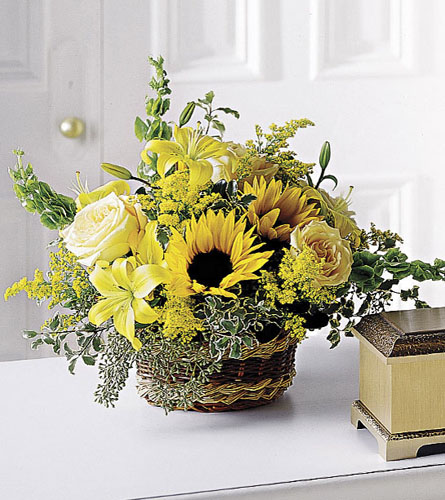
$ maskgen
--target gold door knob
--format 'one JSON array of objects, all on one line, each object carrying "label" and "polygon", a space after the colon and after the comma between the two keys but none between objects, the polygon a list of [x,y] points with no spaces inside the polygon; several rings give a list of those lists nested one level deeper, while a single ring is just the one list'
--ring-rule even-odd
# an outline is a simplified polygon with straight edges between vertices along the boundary
[{"label": "gold door knob", "polygon": [[82,135],[85,129],[85,123],[80,119],[76,117],[67,117],[60,123],[59,127],[60,131],[65,137],[70,138],[76,138]]}]

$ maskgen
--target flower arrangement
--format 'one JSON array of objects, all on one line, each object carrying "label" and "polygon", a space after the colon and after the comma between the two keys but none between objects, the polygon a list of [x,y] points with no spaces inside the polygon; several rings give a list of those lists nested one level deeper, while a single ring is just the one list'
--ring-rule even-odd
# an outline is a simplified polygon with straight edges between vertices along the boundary
[{"label": "flower arrangement", "polygon": [[[445,261],[437,259],[433,264],[409,260],[399,247],[402,240],[397,234],[372,227],[368,231],[358,227],[350,207],[350,197],[334,196],[326,187],[337,188],[337,177],[327,173],[331,153],[328,141],[323,144],[318,164],[302,162],[288,144],[299,130],[315,125],[307,119],[292,120],[281,126],[273,124],[267,132],[257,125],[254,138],[244,145],[223,141],[224,125],[220,117],[227,114],[239,119],[238,112],[227,107],[215,107],[213,91],[186,105],[176,125],[164,119],[170,105],[170,88],[162,58],[149,60],[156,72],[149,84],[153,95],[146,98],[147,119],[135,118],[135,134],[144,145],[136,175],[123,167],[104,162],[102,169],[118,179],[90,191],[77,174],[77,199],[62,195],[37,178],[31,165],[23,166],[23,151],[16,151],[17,163],[10,173],[18,199],[29,212],[39,214],[42,224],[59,232],[49,256],[49,272],[35,271],[34,279],[22,278],[5,292],[6,299],[22,291],[40,304],[45,301],[54,313],[38,331],[24,331],[35,349],[45,343],[68,358],[71,373],[80,358],[88,365],[98,364],[101,380],[94,397],[106,406],[114,405],[133,365],[150,367],[150,401],[166,409],[191,408],[202,398],[209,382],[220,375],[226,361],[247,359],[255,348],[263,353],[284,341],[295,346],[305,338],[307,331],[329,326],[328,340],[337,346],[342,331],[348,335],[360,316],[381,311],[398,294],[402,300],[413,300],[416,307],[428,307],[419,297],[417,286],[400,291],[399,282],[408,276],[416,280],[445,280]],[[203,115],[193,128],[188,124],[199,110]],[[129,181],[138,188],[132,193]]]}]

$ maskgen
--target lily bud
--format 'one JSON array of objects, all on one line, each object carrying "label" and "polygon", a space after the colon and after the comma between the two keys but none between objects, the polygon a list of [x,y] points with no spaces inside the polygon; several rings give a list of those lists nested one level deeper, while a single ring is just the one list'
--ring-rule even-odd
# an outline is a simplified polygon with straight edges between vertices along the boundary
[{"label": "lily bud", "polygon": [[322,146],[319,158],[319,163],[321,167],[321,168],[325,169],[327,167],[330,160],[331,151],[330,150],[330,144],[327,140]]},{"label": "lily bud", "polygon": [[179,127],[183,127],[185,124],[189,122],[192,116],[196,106],[197,105],[193,102],[189,102],[182,112],[179,119]]},{"label": "lily bud", "polygon": [[121,179],[128,180],[132,179],[132,175],[130,171],[124,167],[108,163],[102,163],[101,166],[102,169],[109,174]]}]

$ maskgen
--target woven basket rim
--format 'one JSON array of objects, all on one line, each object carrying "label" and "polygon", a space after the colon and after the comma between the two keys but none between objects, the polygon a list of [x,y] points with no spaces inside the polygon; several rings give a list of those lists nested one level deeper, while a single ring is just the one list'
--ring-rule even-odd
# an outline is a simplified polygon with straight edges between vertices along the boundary
[{"label": "woven basket rim", "polygon": [[[223,365],[227,363],[232,366],[222,370],[223,378],[216,380],[211,380],[206,384],[204,397],[187,410],[191,410],[211,412],[235,409],[243,409],[266,404],[275,400],[291,385],[295,372],[294,360],[298,340],[283,329],[276,337],[265,343],[250,348],[244,345],[239,359],[228,358],[228,354],[222,358]],[[138,361],[138,394],[151,404],[157,405],[150,400],[150,390],[151,380],[155,379],[160,380],[158,376],[152,372],[147,361]],[[171,387],[184,383],[179,380],[175,382],[163,381]]]}]

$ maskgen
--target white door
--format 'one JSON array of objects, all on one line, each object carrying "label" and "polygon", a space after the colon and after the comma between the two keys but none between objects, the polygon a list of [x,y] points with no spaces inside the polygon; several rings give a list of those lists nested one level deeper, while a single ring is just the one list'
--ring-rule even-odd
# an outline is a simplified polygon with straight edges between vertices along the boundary
[{"label": "white door", "polygon": [[[52,237],[42,232],[37,220],[25,213],[14,198],[5,168],[15,160],[9,151],[20,145],[27,152],[39,175],[63,191],[71,182],[75,169],[86,173],[92,186],[98,182],[100,159],[137,168],[141,146],[133,134],[134,117],[144,113],[144,99],[150,78],[147,55],[164,55],[173,87],[171,119],[176,120],[186,101],[203,96],[209,89],[215,90],[218,103],[240,110],[241,120],[227,119],[227,139],[240,142],[252,136],[255,122],[265,126],[304,116],[313,120],[317,127],[300,131],[294,143],[302,161],[317,161],[320,146],[326,138],[332,145],[331,169],[341,180],[340,192],[353,183],[356,187],[353,198],[361,225],[373,220],[383,228],[390,227],[405,236],[407,252],[414,258],[445,257],[444,213],[445,171],[443,148],[443,130],[445,74],[443,55],[445,51],[445,3],[438,0],[122,0],[3,0],[0,4],[0,157],[3,167],[0,189],[2,206],[2,288],[46,262],[42,244]],[[35,328],[44,319],[25,298],[16,299],[0,307],[0,360],[30,356],[29,349],[18,333],[22,327]],[[76,115],[86,122],[86,135],[77,139],[65,139],[57,128],[64,117]],[[445,304],[444,286],[426,285],[426,298],[434,305]]]},{"label": "white door", "polygon": [[[7,167],[14,165],[15,158],[11,151],[19,147],[27,153],[24,159],[32,163],[37,175],[67,195],[77,169],[88,176],[91,186],[99,182],[101,124],[100,21],[100,3],[86,0],[1,0],[0,5],[0,158],[1,260],[0,287],[2,297],[5,288],[22,276],[32,276],[35,268],[45,269],[47,260],[46,243],[58,235],[42,229],[37,216],[32,216],[23,210],[13,193]],[[32,352],[20,333],[23,328],[36,329],[41,325],[48,313],[44,304],[40,310],[23,296],[17,296],[6,304],[0,299],[0,360],[15,359],[46,355],[45,351]],[[78,138],[68,139],[59,132],[59,125],[64,119],[73,116],[80,117],[86,124],[85,133]]]}]

